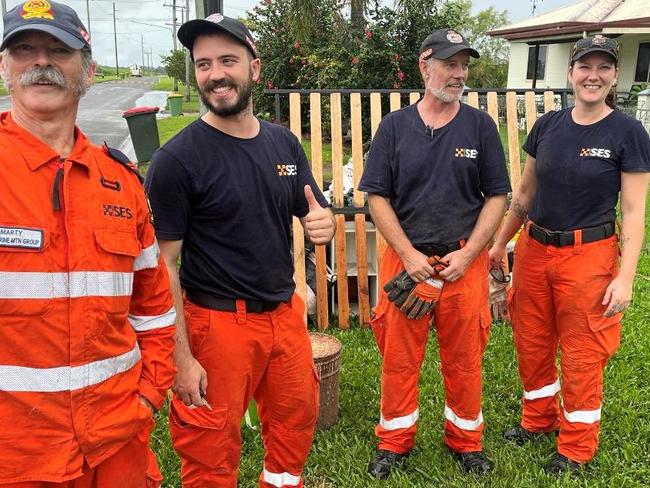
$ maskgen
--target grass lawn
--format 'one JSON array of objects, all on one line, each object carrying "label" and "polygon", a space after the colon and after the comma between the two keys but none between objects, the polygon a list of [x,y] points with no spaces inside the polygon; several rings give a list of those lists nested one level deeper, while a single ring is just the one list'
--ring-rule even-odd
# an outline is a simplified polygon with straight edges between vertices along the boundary
[{"label": "grass lawn", "polygon": [[[188,102],[183,99],[183,113],[199,113],[199,98],[195,89],[191,86],[190,95],[190,101]],[[161,76],[156,84],[152,88],[152,90],[166,91],[173,92],[173,82],[172,78],[165,76]],[[185,84],[180,82],[178,84],[178,93],[185,94]]]},{"label": "grass lawn", "polygon": [[183,115],[185,116],[163,118],[157,121],[158,125],[159,137],[161,145],[167,142],[168,140],[182,129],[198,118],[198,115]]},{"label": "grass lawn", "polygon": [[[409,459],[407,469],[395,472],[387,482],[379,482],[366,475],[366,468],[376,446],[373,430],[379,415],[381,361],[370,331],[356,326],[345,332],[333,328],[332,333],[343,342],[342,364],[340,376],[340,411],[338,423],[328,431],[316,434],[311,455],[304,472],[305,486],[312,488],[376,488],[483,487],[620,487],[642,487],[650,485],[650,380],[650,247],[646,244],[641,256],[635,288],[634,303],[625,315],[621,347],[606,369],[599,453],[585,471],[574,478],[568,476],[554,477],[545,475],[542,468],[555,450],[555,438],[550,436],[536,444],[520,447],[505,443],[501,438],[501,431],[519,422],[522,390],[519,382],[510,326],[493,324],[490,342],[484,360],[484,390],[483,413],[485,419],[484,448],[497,467],[488,478],[464,474],[442,443],[444,393],[437,344],[433,334],[429,343],[420,383],[420,420],[416,446]],[[171,447],[166,408],[157,415],[157,425],[152,441],[165,477],[165,488],[180,487],[179,462]],[[261,469],[263,452],[259,432],[244,428],[239,484],[245,488],[255,487]],[[158,121],[162,143],[195,118],[186,116]],[[324,145],[324,160],[329,161],[331,148]],[[646,220],[646,234],[650,233],[650,212]],[[309,140],[302,144],[310,157]]]},{"label": "grass lawn", "polygon": [[114,75],[106,75],[103,77],[94,76],[94,83],[101,83],[113,81],[121,79],[122,78]]}]

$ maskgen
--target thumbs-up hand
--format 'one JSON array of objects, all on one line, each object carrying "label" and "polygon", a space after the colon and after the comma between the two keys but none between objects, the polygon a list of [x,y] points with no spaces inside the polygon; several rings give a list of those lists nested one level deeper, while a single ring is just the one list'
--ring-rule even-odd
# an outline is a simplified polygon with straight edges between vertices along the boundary
[{"label": "thumbs-up hand", "polygon": [[311,188],[309,185],[305,185],[304,190],[305,197],[309,206],[309,213],[301,220],[307,236],[312,243],[317,244],[325,244],[330,241],[334,234],[335,228],[335,222],[332,214],[330,210],[322,207],[315,197]]}]

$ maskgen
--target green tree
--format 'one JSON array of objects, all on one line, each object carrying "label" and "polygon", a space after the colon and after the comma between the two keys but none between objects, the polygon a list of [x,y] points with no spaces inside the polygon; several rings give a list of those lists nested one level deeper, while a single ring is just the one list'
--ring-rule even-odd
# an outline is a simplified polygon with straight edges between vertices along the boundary
[{"label": "green tree", "polygon": [[[171,50],[169,54],[161,57],[161,61],[167,75],[178,81],[185,82],[186,71],[185,56],[185,50]],[[192,86],[196,84],[195,74],[193,69],[190,69],[190,82]]]},{"label": "green tree", "polygon": [[460,0],[455,4],[458,9],[460,23],[457,28],[470,40],[472,46],[481,54],[481,58],[472,62],[467,85],[473,88],[505,88],[507,81],[509,46],[505,39],[488,36],[486,32],[508,24],[508,16],[506,11],[499,11],[490,7],[471,16],[472,0]]}]

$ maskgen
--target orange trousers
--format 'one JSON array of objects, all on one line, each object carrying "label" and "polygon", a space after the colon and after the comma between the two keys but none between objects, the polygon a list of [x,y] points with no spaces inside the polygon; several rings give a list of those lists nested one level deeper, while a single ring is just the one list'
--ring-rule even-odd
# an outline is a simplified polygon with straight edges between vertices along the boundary
[{"label": "orange trousers", "polygon": [[[530,431],[551,431],[559,428],[558,453],[583,464],[592,459],[598,446],[598,434],[601,412],[604,366],[619,346],[622,313],[606,319],[603,315],[606,309],[601,303],[607,287],[617,273],[618,249],[616,236],[586,244],[580,242],[580,231],[576,231],[576,245],[562,247],[546,246],[530,238],[526,231],[522,233],[515,247],[514,277],[509,307],[520,374],[524,390],[522,426]],[[562,381],[558,379],[556,360],[558,345],[560,349]],[[562,405],[558,405],[558,395],[561,391]]]},{"label": "orange trousers", "polygon": [[[83,475],[78,478],[63,482],[49,482],[33,481],[4,484],[0,485],[3,488],[111,488],[115,487],[124,488],[159,488],[163,479],[159,470],[155,454],[151,450],[149,446],[149,436],[153,426],[153,418],[151,425],[141,432],[118,451],[110,457],[93,468],[85,464],[83,468]],[[43,446],[45,450],[49,446]]]},{"label": "orange trousers", "polygon": [[190,343],[194,356],[207,371],[208,385],[205,399],[213,408],[188,408],[174,395],[170,410],[170,431],[175,449],[180,457],[183,486],[187,488],[236,488],[241,448],[241,421],[252,397],[257,402],[265,451],[264,467],[259,479],[259,487],[303,487],[301,474],[310,449],[318,413],[319,397],[319,380],[313,361],[310,339],[303,319],[304,303],[295,293],[290,302],[281,304],[274,311],[256,314],[246,312],[243,300],[237,300],[237,312],[216,311],[201,307],[185,299],[184,312]]},{"label": "orange trousers", "polygon": [[[457,452],[469,452],[482,450],[482,433],[484,426],[481,408],[482,377],[482,356],[487,344],[491,322],[488,301],[488,251],[483,251],[475,260],[462,278],[453,283],[445,282],[439,302],[434,310],[433,318],[438,339],[445,390],[444,425],[444,442],[451,450]],[[381,399],[380,421],[375,430],[379,443],[379,448],[399,453],[407,452],[413,447],[419,415],[418,400],[418,383],[432,317],[410,320],[387,298],[382,286],[405,268],[394,250],[388,247],[380,265],[380,282],[382,289],[378,304],[373,312],[372,327],[379,350],[382,356]]]}]

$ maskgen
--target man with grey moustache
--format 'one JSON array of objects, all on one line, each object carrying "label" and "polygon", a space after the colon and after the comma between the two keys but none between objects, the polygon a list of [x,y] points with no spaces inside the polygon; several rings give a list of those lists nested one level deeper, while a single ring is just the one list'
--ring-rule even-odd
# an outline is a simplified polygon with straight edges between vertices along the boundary
[{"label": "man with grey moustache", "polygon": [[11,96],[11,112],[0,113],[0,238],[0,275],[0,485],[4,488],[152,488],[160,485],[161,477],[149,445],[153,411],[161,407],[176,372],[173,363],[175,316],[165,264],[160,259],[146,198],[136,171],[123,154],[106,147],[94,147],[75,125],[80,98],[91,85],[95,71],[89,34],[72,8],[54,1],[30,0],[5,13],[0,58],[0,71]]},{"label": "man with grey moustache", "polygon": [[466,471],[481,474],[489,472],[492,466],[482,449],[483,416],[481,410],[481,360],[487,342],[490,323],[487,282],[488,260],[486,246],[504,213],[506,195],[510,189],[503,151],[495,125],[488,115],[460,102],[468,72],[469,58],[480,56],[457,31],[447,28],[432,32],[420,47],[419,68],[425,84],[425,95],[418,103],[387,115],[383,120],[372,143],[359,189],[368,192],[369,209],[374,222],[389,244],[381,262],[379,279],[384,289],[373,312],[372,327],[382,359],[380,422],[374,431],[379,439],[378,451],[367,469],[372,476],[385,480],[394,467],[402,463],[414,445],[418,418],[418,382],[430,324],[433,320],[438,337],[445,388],[444,442]]}]

